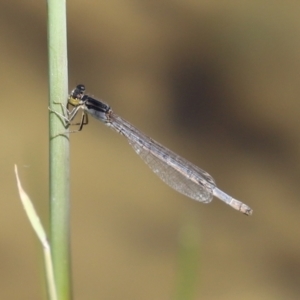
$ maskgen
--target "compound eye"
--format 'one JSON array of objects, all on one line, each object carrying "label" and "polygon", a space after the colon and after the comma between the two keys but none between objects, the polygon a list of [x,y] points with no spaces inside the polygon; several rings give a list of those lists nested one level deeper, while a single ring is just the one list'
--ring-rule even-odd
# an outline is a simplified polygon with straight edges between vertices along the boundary
[{"label": "compound eye", "polygon": [[80,93],[84,93],[85,91],[85,85],[81,84],[79,84],[79,86],[78,84],[76,88],[80,91]]}]

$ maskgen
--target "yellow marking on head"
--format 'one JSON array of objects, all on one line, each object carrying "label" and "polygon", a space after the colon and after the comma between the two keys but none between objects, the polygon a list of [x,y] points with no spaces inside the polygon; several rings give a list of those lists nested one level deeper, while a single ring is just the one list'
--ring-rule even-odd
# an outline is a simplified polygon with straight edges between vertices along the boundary
[{"label": "yellow marking on head", "polygon": [[77,105],[78,107],[81,103],[81,100],[77,98],[69,97],[68,102],[70,104],[76,107]]}]

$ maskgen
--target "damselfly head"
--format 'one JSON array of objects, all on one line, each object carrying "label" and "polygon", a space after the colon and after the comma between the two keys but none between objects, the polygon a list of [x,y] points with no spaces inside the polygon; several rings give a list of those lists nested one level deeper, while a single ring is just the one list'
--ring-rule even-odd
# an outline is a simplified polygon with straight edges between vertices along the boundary
[{"label": "damselfly head", "polygon": [[70,95],[73,98],[81,99],[84,95],[85,91],[85,85],[81,84],[80,84],[78,85],[77,85],[75,89],[73,89]]}]

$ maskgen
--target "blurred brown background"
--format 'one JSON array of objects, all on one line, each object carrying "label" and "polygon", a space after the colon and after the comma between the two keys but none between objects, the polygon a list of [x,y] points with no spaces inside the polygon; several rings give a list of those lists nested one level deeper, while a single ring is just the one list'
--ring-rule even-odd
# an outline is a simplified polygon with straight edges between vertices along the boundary
[{"label": "blurred brown background", "polygon": [[[185,224],[191,222],[200,248],[195,299],[299,299],[300,291],[300,194],[299,190],[300,44],[300,3],[296,1],[127,1],[68,1],[68,16],[69,86],[71,90],[77,83],[85,83],[89,93],[105,100],[116,112],[155,139],[212,174],[220,188],[254,208],[253,217],[246,217],[215,199],[210,205],[203,205],[187,198],[169,188],[154,175],[133,151],[125,139],[93,119],[81,134],[71,135],[72,255],[75,299],[174,299],[178,277],[179,235]],[[0,19],[1,53],[0,67],[1,81],[1,160],[0,185],[2,191],[0,217],[0,299],[42,299],[44,294],[42,272],[41,248],[29,224],[19,200],[13,170],[14,163],[18,164],[23,185],[34,201],[45,225],[48,221],[48,114],[46,3],[42,1],[1,1]]]}]

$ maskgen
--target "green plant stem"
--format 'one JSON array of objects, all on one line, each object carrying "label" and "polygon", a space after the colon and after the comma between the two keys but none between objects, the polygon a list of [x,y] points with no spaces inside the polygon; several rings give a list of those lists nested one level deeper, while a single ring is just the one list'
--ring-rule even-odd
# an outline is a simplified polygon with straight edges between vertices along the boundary
[{"label": "green plant stem", "polygon": [[[68,136],[62,120],[53,113],[50,113],[50,162],[50,221],[51,243],[55,280],[57,288],[58,299],[71,299],[70,250],[69,200],[69,143]],[[68,89],[67,50],[66,17],[66,0],[48,0],[48,44],[49,66],[49,105],[52,110],[61,110],[61,106],[56,102],[64,103],[67,101]]]},{"label": "green plant stem", "polygon": [[187,214],[179,236],[179,259],[178,282],[176,286],[176,293],[175,300],[190,300],[195,299],[197,283],[197,274],[199,269],[200,251],[200,246],[197,235],[197,223],[194,218],[193,214]]}]

